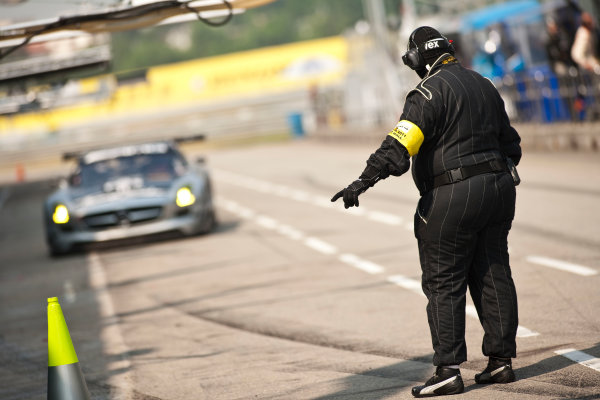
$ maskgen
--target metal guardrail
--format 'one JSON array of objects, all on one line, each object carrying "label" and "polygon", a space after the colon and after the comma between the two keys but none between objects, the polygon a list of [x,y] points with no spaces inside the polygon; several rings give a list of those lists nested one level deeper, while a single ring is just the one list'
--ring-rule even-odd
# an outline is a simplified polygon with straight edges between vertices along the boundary
[{"label": "metal guardrail", "polygon": [[202,133],[206,134],[207,140],[251,136],[258,136],[291,131],[289,117],[290,113],[304,113],[308,108],[308,96],[306,91],[297,91],[265,96],[199,104],[177,109],[156,111],[135,115],[113,117],[65,127],[56,132],[42,132],[36,134],[0,136],[0,164],[10,164],[25,158],[35,158],[41,156],[117,144],[174,138]]},{"label": "metal guardrail", "polygon": [[63,70],[87,65],[110,62],[111,57],[109,45],[101,45],[78,51],[75,56],[70,55],[67,57],[58,58],[49,56],[43,57],[35,57],[18,61],[0,63],[0,81],[30,76],[37,74]]},{"label": "metal guardrail", "polygon": [[571,122],[593,122],[600,121],[600,75],[581,71],[573,67],[568,70],[568,74],[561,76],[537,72],[530,76],[506,75],[501,82],[495,83],[505,102],[507,110],[513,122],[542,123]]},{"label": "metal guardrail", "polygon": [[[364,108],[353,108],[343,100],[349,93],[338,87],[329,89],[323,93],[325,103],[314,98],[309,91],[303,90],[245,98],[200,103],[177,109],[156,110],[151,113],[115,116],[61,127],[55,132],[39,132],[24,134],[0,135],[0,164],[11,163],[24,158],[128,142],[171,138],[177,136],[206,133],[208,139],[247,136],[257,136],[288,132],[293,133],[290,124],[290,115],[300,116],[308,135],[318,138],[336,140],[344,138],[379,142],[393,123],[379,117],[376,109],[367,115]],[[524,143],[531,148],[553,150],[561,148],[598,150],[600,143],[600,115],[598,111],[600,91],[600,76],[580,75],[558,78],[539,75],[530,77],[507,78],[497,85],[504,98],[512,123],[518,125]]]}]

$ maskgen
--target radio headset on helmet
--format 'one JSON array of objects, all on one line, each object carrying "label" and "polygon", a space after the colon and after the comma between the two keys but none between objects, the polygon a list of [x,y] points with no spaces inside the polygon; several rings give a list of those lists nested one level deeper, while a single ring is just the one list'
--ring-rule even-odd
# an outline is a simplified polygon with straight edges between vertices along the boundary
[{"label": "radio headset on helmet", "polygon": [[445,53],[454,54],[455,50],[451,42],[444,36],[439,33],[436,29],[427,26],[423,26],[414,30],[409,37],[408,48],[406,52],[402,57],[403,63],[413,70],[418,71],[424,70],[426,65],[432,63],[440,56]]}]

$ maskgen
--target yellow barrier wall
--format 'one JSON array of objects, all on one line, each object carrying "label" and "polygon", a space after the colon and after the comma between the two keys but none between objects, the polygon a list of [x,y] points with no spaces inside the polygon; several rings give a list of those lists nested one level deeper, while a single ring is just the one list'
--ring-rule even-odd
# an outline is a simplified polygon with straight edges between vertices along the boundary
[{"label": "yellow barrier wall", "polygon": [[[312,84],[324,85],[339,81],[346,73],[348,47],[346,41],[341,37],[328,38],[260,49],[220,56],[153,67],[147,71],[146,81],[118,86],[110,98],[103,101],[23,114],[0,118],[0,132],[4,134],[55,131],[62,126],[90,122],[110,116],[149,112],[159,109],[163,110],[209,100],[239,97],[307,88]],[[82,93],[90,93],[99,88],[100,79],[107,79],[103,76],[79,81]]]}]

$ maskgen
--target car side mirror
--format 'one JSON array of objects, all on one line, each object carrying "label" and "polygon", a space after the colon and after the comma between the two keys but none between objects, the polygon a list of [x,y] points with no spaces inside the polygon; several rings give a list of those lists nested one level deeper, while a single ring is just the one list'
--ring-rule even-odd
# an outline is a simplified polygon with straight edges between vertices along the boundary
[{"label": "car side mirror", "polygon": [[51,190],[55,190],[60,188],[61,186],[61,182],[65,180],[65,178],[63,177],[55,177],[51,179],[50,179],[44,183],[44,187]]},{"label": "car side mirror", "polygon": [[66,179],[63,179],[64,183],[64,185],[77,186],[79,186],[81,182],[81,176],[78,174],[71,174],[73,175],[69,175]]}]

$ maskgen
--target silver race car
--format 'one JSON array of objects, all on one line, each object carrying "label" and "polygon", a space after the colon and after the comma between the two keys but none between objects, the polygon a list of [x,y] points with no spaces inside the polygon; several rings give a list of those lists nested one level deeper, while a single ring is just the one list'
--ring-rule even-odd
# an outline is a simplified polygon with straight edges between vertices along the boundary
[{"label": "silver race car", "polygon": [[73,250],[77,245],[151,235],[166,232],[178,232],[187,235],[210,232],[215,226],[216,221],[208,172],[203,165],[188,163],[177,147],[176,141],[163,141],[95,150],[83,153],[65,154],[64,159],[74,159],[78,162],[74,173],[61,183],[59,189],[49,196],[44,205],[44,211],[47,243],[51,255],[60,255]]}]

